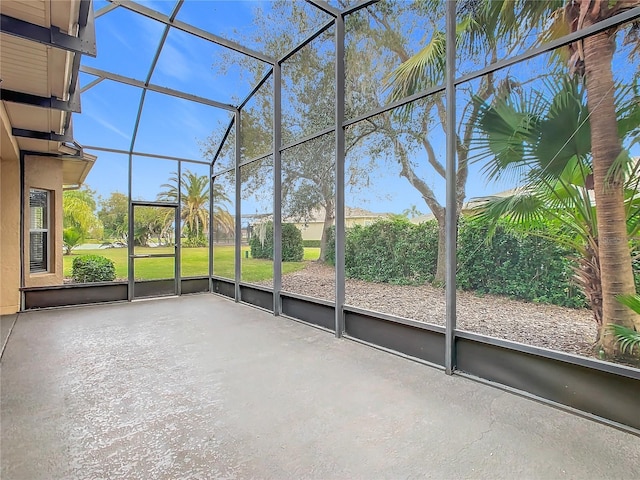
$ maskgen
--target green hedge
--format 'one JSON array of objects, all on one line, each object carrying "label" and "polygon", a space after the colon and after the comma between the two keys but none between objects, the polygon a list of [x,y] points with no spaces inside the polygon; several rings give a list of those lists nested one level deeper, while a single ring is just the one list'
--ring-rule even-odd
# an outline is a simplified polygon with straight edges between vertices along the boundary
[{"label": "green hedge", "polygon": [[380,220],[368,226],[355,226],[348,230],[345,243],[345,272],[348,277],[362,279],[368,281],[401,284],[419,284],[432,280],[435,272],[438,230],[436,222],[427,222],[417,225],[405,219]]},{"label": "green hedge", "polygon": [[[297,262],[302,261],[304,257],[304,249],[301,231],[293,224],[285,223],[282,226],[282,260]],[[258,259],[273,259],[273,222],[268,222],[263,226],[254,228],[254,232],[249,242],[251,251],[251,257]],[[263,236],[262,240],[260,237],[260,229],[264,227]]]},{"label": "green hedge", "polygon": [[[490,244],[486,241],[489,225],[476,220],[461,219],[459,223],[457,284],[459,288],[484,293],[496,294],[533,302],[550,303],[571,307],[586,307],[585,298],[571,280],[573,274],[571,257],[573,253],[548,240],[532,235],[517,235],[499,226]],[[436,270],[438,225],[434,220],[417,225],[401,219],[379,221],[368,226],[357,226],[347,230],[345,242],[345,272],[348,277],[371,281],[398,284],[421,284],[432,280]],[[333,250],[334,233],[330,230],[328,257],[332,262],[336,256]]]},{"label": "green hedge", "polygon": [[319,240],[303,240],[303,247],[306,248],[320,248],[321,246],[321,241]]},{"label": "green hedge", "polygon": [[[478,219],[461,218],[459,223],[457,257],[457,285],[460,289],[474,291],[480,294],[496,294],[527,301],[553,304],[576,308],[588,306],[585,297],[572,281],[575,252],[539,236],[514,233],[499,224],[491,242],[487,242],[489,224]],[[432,280],[435,273],[437,249],[437,223],[433,220],[416,226],[405,220],[396,219],[379,221],[367,226],[356,226],[347,230],[345,242],[345,272],[348,277],[371,281],[398,284],[418,284]],[[327,263],[335,264],[335,230],[332,226],[328,233]],[[634,262],[634,274],[640,289],[640,261],[638,256]],[[640,252],[640,246],[634,245],[634,252]]]},{"label": "green hedge", "polygon": [[484,221],[460,219],[457,256],[458,261],[457,282],[458,288],[484,293],[503,295],[532,302],[548,303],[575,308],[588,306],[584,297],[572,280],[574,263],[571,258],[575,253],[547,239],[534,235],[518,234],[507,230],[502,225],[498,225],[491,242],[487,243],[489,225]]},{"label": "green hedge", "polygon": [[96,282],[111,281],[115,280],[116,275],[115,268],[113,261],[105,257],[97,255],[82,255],[73,259],[72,266],[72,276],[74,281],[80,283],[91,283]]}]

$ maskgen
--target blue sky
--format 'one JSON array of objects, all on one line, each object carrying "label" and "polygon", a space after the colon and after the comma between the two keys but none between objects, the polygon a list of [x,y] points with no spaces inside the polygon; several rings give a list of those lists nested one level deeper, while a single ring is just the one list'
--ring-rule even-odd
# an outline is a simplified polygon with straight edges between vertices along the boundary
[{"label": "blue sky", "polygon": [[[225,102],[236,103],[238,98],[242,98],[253,88],[250,78],[237,67],[228,66],[223,77],[215,77],[213,65],[239,58],[238,54],[183,32],[171,29],[151,79],[152,83]],[[202,143],[212,131],[229,122],[229,113],[222,110],[148,91],[145,101],[134,147],[135,151],[198,159],[202,158]],[[96,20],[98,55],[97,59],[83,58],[83,64],[141,80],[145,80],[164,25],[122,8],[117,8]],[[74,136],[81,144],[129,150],[142,90],[137,88],[106,80],[85,92],[82,97],[83,113],[74,119]],[[241,40],[252,27],[254,12],[258,6],[268,10],[269,2],[191,1],[187,0],[177,18],[235,41]],[[367,204],[369,209],[379,211],[401,210],[422,201],[418,193],[393,176],[385,175],[384,185],[375,189],[375,195],[365,192],[351,198],[353,202]],[[175,161],[134,158],[132,196],[153,201],[170,174],[178,168]],[[127,192],[127,156],[97,151],[99,159],[86,182],[104,198],[113,190]],[[174,1],[141,2],[165,14],[170,14]],[[426,178],[443,195],[445,181],[427,173]],[[246,211],[264,210],[265,206],[246,201]],[[81,74],[81,84],[85,85],[96,78],[90,75]],[[293,32],[298,39],[308,32]],[[183,169],[196,169],[194,165],[184,164]],[[107,2],[96,2],[97,11]],[[251,48],[260,49],[261,45],[249,44]]]},{"label": "blue sky", "polygon": [[[151,83],[224,102],[235,104],[252,89],[252,78],[234,63],[241,55],[181,31],[171,29],[151,79]],[[202,159],[202,144],[211,133],[227,125],[231,117],[228,111],[152,92],[147,92],[134,147],[139,152],[197,159]],[[157,22],[119,7],[96,20],[98,55],[96,59],[82,57],[84,65],[109,71],[144,81],[165,26]],[[82,114],[74,116],[74,137],[83,145],[129,150],[141,96],[141,89],[105,80],[82,94]],[[270,7],[269,1],[220,1],[186,0],[177,19],[239,42],[254,28],[254,14],[258,6],[268,12]],[[399,176],[399,167],[392,162],[384,162],[381,156],[369,173],[369,187],[347,193],[347,204],[381,212],[401,212],[415,205],[423,213],[429,212],[420,194]],[[104,198],[112,191],[127,192],[128,156],[94,151],[99,157],[86,182]],[[177,162],[136,157],[133,166],[133,198],[153,200],[171,173],[177,170]],[[507,182],[487,185],[475,165],[471,170],[467,191],[467,198],[495,193],[516,186]],[[433,188],[439,199],[444,200],[445,181],[423,162],[418,149],[414,156],[421,178]],[[530,78],[543,68],[545,59],[540,58],[512,70],[523,78]],[[154,0],[139,2],[168,16],[174,7],[175,1]],[[438,157],[444,164],[444,136],[438,131],[430,135]],[[268,208],[266,204],[249,199],[243,202],[243,210],[250,213]],[[183,168],[203,174],[208,173],[208,166],[183,164]],[[80,74],[81,87],[96,79],[92,75]],[[291,31],[295,38],[302,39],[308,31]],[[623,72],[632,70],[618,60],[618,70]],[[94,4],[97,11],[107,3],[100,0]],[[261,44],[253,43],[246,45],[260,51]]]}]

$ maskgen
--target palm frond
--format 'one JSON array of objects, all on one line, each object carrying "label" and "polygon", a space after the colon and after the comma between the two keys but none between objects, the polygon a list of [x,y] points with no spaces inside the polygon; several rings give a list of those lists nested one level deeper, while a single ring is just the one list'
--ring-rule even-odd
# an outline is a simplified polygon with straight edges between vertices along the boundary
[{"label": "palm frond", "polygon": [[589,115],[584,98],[584,90],[576,80],[565,77],[549,92],[552,96],[548,111],[538,125],[538,139],[532,147],[534,154],[540,161],[540,165],[545,171],[554,176],[558,176],[564,171],[567,164],[573,157],[587,158],[591,151],[591,141]]},{"label": "palm frond", "polygon": [[500,219],[507,219],[508,223],[515,224],[525,229],[533,229],[540,226],[544,218],[542,204],[542,200],[532,192],[526,189],[522,189],[511,195],[505,196],[493,196],[481,197],[472,199],[472,202],[476,204],[475,208],[471,209],[470,216],[488,222],[491,226],[488,237],[492,237],[495,232]]},{"label": "palm frond", "polygon": [[626,306],[636,313],[640,314],[640,295],[619,295],[615,297],[620,303]]},{"label": "palm frond", "polygon": [[632,354],[634,350],[640,351],[640,333],[633,329],[617,324],[611,324],[607,327],[609,332],[613,334],[616,342],[619,345],[621,353],[625,354],[627,353]]},{"label": "palm frond", "polygon": [[494,99],[493,103],[489,103],[477,97],[473,100],[480,103],[477,121],[477,127],[481,135],[476,138],[472,149],[486,154],[481,156],[471,155],[471,162],[489,159],[483,170],[489,180],[514,174],[518,178],[531,167],[527,146],[535,141],[539,119],[537,114],[522,108],[525,101],[516,97],[515,94]]},{"label": "palm frond", "polygon": [[616,114],[618,125],[618,133],[621,139],[627,135],[636,136],[640,135],[640,86],[637,81],[631,84],[617,83],[615,89],[614,101],[616,106]]},{"label": "palm frond", "polygon": [[566,0],[529,1],[525,0],[518,2],[520,8],[518,18],[518,22],[526,23],[542,27],[540,32],[548,26],[556,12],[561,12],[566,4]]},{"label": "palm frond", "polygon": [[[541,29],[536,41],[535,46],[539,46],[546,43],[556,40],[572,32],[567,21],[564,8],[556,8],[548,17],[545,27]],[[570,55],[568,47],[564,47],[554,51],[565,64],[569,59]],[[534,2],[541,4],[546,2]]]},{"label": "palm frond", "polygon": [[632,159],[628,150],[622,149],[621,151],[609,168],[605,176],[605,185],[615,182],[623,182],[629,178],[630,174],[635,167],[636,160]]},{"label": "palm frond", "polygon": [[421,50],[397,67],[387,78],[385,82],[387,88],[391,88],[390,97],[392,101],[398,100],[435,85],[442,83],[444,79],[444,74],[446,39],[444,32],[435,29],[430,40]]}]

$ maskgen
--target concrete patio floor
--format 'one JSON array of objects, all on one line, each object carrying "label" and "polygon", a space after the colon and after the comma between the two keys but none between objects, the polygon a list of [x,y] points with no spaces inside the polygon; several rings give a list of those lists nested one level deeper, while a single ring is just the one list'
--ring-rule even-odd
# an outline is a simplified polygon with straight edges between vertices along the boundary
[{"label": "concrete patio floor", "polygon": [[210,294],[121,304],[20,313],[7,344],[1,364],[1,476],[2,480],[101,479],[313,478],[321,479],[428,478],[589,479],[640,478],[640,438],[609,427],[458,376],[450,377],[440,371],[306,326]]}]

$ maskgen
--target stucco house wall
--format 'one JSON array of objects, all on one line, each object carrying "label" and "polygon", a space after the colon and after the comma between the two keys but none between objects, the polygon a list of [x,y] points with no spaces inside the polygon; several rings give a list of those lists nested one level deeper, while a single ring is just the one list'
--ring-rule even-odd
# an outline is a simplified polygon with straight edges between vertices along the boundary
[{"label": "stucco house wall", "polygon": [[16,141],[10,134],[10,126],[0,102],[0,234],[0,315],[10,314],[18,311],[20,307],[20,213],[20,193],[19,150]]},{"label": "stucco house wall", "polygon": [[[24,202],[25,208],[24,213],[25,219],[23,232],[25,241],[23,254],[24,258],[24,279],[25,287],[31,287],[63,284],[63,249],[62,240],[63,236],[62,215],[62,193],[63,179],[62,160],[54,158],[25,156],[24,170]],[[50,208],[50,250],[49,271],[41,273],[30,273],[29,268],[30,253],[29,248],[29,190],[34,188],[51,191]]]}]

